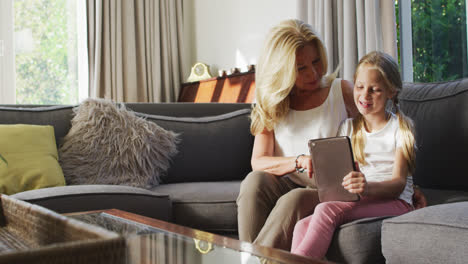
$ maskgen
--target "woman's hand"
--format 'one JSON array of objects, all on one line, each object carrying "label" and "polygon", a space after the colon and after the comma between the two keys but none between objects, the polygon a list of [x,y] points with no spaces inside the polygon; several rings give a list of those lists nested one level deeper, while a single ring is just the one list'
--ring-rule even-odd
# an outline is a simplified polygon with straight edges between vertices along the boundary
[{"label": "woman's hand", "polygon": [[310,179],[313,175],[313,169],[311,156],[307,155],[301,155],[301,156],[297,158],[297,166],[298,168],[302,168],[305,170],[304,173],[307,173]]},{"label": "woman's hand", "polygon": [[364,175],[364,174],[359,171],[353,171],[349,173],[343,178],[342,186],[348,191],[348,192],[357,194],[361,196],[363,196],[367,195],[368,191],[368,184]]},{"label": "woman's hand", "polygon": [[415,209],[418,209],[423,208],[427,206],[427,201],[425,196],[421,190],[417,186],[413,186],[414,191],[413,198],[413,205]]}]

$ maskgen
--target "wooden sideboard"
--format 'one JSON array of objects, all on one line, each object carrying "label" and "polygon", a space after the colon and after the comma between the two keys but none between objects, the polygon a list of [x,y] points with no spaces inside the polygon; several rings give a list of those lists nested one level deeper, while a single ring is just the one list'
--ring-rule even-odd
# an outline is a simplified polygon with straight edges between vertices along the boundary
[{"label": "wooden sideboard", "polygon": [[186,102],[207,103],[211,102],[228,103],[250,103],[254,100],[255,80],[255,71],[238,73],[222,77],[215,77],[201,81],[186,83],[182,83],[181,91],[179,95],[178,102]]}]

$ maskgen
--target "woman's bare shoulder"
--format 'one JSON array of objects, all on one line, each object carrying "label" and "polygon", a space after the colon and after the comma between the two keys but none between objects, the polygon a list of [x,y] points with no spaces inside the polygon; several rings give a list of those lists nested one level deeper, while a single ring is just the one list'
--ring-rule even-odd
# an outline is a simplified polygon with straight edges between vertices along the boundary
[{"label": "woman's bare shoulder", "polygon": [[357,115],[358,111],[356,106],[354,102],[353,91],[354,86],[352,82],[343,79],[342,81],[341,79],[341,85],[343,97],[346,108],[348,115],[348,117],[354,117]]},{"label": "woman's bare shoulder", "polygon": [[351,98],[353,94],[353,90],[354,86],[352,82],[348,81],[349,80],[342,79],[341,82],[341,86],[343,93],[344,96],[351,96]]}]

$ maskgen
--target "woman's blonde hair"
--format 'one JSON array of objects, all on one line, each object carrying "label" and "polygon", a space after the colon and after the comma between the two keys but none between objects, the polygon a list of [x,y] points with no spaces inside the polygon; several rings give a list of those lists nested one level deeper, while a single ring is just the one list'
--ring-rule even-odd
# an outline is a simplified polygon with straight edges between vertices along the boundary
[{"label": "woman's blonde hair", "polygon": [[[297,74],[296,59],[297,50],[308,44],[314,44],[319,54],[322,68],[326,70],[328,66],[326,51],[321,40],[309,25],[299,20],[285,20],[278,25],[272,28],[267,36],[265,43],[257,64],[255,77],[256,87],[255,92],[256,102],[253,106],[251,117],[251,134],[256,135],[266,129],[270,131],[274,129],[274,126],[289,112],[289,95],[294,86]],[[328,85],[332,81],[332,77],[326,76],[329,78],[322,78],[322,86]]]},{"label": "woman's blonde hair", "polygon": [[[415,139],[413,131],[413,124],[412,120],[400,111],[398,101],[398,94],[402,88],[402,82],[397,63],[391,56],[385,53],[377,51],[369,53],[360,59],[354,75],[354,82],[356,81],[356,77],[363,66],[367,66],[378,71],[384,81],[386,89],[389,89],[389,92],[394,94],[391,100],[395,109],[395,113],[399,120],[399,132],[402,143],[402,149],[410,171],[414,171],[415,165]],[[364,155],[364,121],[363,117],[360,113],[353,121],[352,147],[356,161],[362,164],[367,164]]]}]

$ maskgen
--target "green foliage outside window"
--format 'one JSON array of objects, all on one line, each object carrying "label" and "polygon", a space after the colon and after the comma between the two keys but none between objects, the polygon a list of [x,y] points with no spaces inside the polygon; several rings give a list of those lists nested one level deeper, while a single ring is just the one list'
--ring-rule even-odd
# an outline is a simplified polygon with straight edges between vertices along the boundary
[{"label": "green foliage outside window", "polygon": [[25,29],[31,30],[34,41],[32,50],[16,51],[16,103],[21,104],[74,104],[78,102],[78,94],[76,70],[76,59],[70,56],[76,49],[76,34],[72,33],[75,26],[71,19],[74,13],[69,11],[68,5],[70,0],[15,0],[14,4],[15,16],[15,32],[20,32]]},{"label": "green foliage outside window", "polygon": [[466,13],[465,1],[453,0],[411,0],[413,51],[413,80],[416,82],[433,82],[451,80],[462,78],[468,76],[467,53],[467,42]]}]

